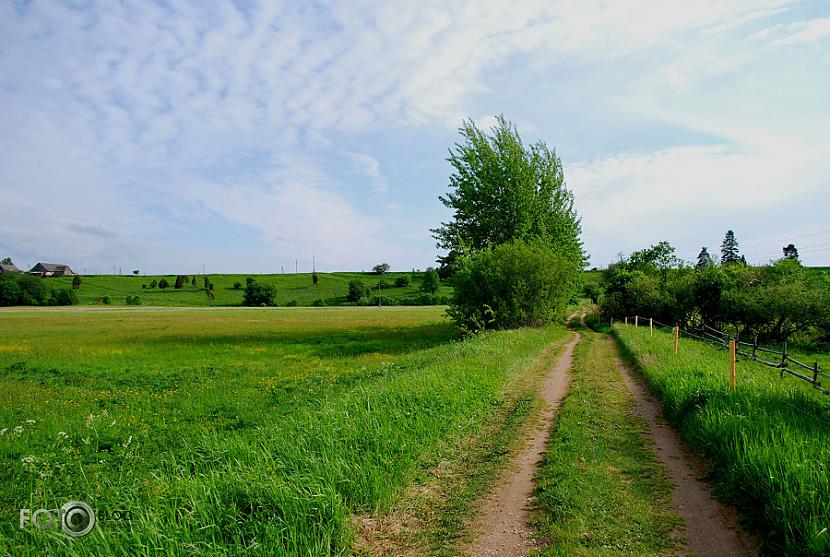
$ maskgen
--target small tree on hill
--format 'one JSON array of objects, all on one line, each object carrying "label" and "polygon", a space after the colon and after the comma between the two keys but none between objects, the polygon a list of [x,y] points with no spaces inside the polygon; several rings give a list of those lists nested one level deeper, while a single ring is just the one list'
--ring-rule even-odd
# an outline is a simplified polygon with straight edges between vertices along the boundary
[{"label": "small tree on hill", "polygon": [[204,278],[204,287],[206,290],[209,289],[210,281],[209,277],[206,275],[202,278]]},{"label": "small tree on hill", "polygon": [[437,271],[434,268],[430,267],[425,272],[420,287],[421,291],[433,294],[437,291],[440,285],[440,278]]},{"label": "small tree on hill", "polygon": [[382,275],[389,271],[390,267],[391,266],[387,263],[383,263],[376,265],[373,267],[373,271],[375,274]]},{"label": "small tree on hill", "polygon": [[314,286],[317,286],[319,281],[318,273],[314,272],[312,274],[312,281]]},{"label": "small tree on hill", "polygon": [[138,276],[140,271],[139,269],[135,269],[131,272],[136,276]]},{"label": "small tree on hill", "polygon": [[741,258],[739,250],[739,246],[734,233],[732,230],[728,230],[721,245],[721,263],[724,264],[741,263]]},{"label": "small tree on hill", "polygon": [[169,282],[165,279],[167,278],[162,278],[158,283],[158,287],[163,290],[170,286]]},{"label": "small tree on hill", "polygon": [[12,260],[10,257],[6,257],[1,260],[0,261],[1,264],[12,265]]},{"label": "small tree on hill", "polygon": [[265,305],[266,306],[272,306],[276,305],[276,300],[277,290],[275,286],[266,284],[262,284],[255,282],[251,282],[246,288],[243,300],[243,305],[253,307]]},{"label": "small tree on hill", "polygon": [[185,285],[187,281],[187,277],[186,277],[182,275],[178,275],[175,280],[174,288],[177,289],[182,289],[184,285]]},{"label": "small tree on hill", "polygon": [[191,283],[192,286],[195,286],[196,284],[196,277],[195,274],[192,278]]},{"label": "small tree on hill", "polygon": [[355,279],[350,281],[348,285],[347,301],[357,303],[364,297],[366,293],[366,289],[363,283],[359,279]]},{"label": "small tree on hill", "polygon": [[80,288],[82,280],[81,279],[80,275],[75,275],[73,278],[72,284],[72,288],[76,290]]},{"label": "small tree on hill", "polygon": [[155,279],[153,279],[150,283],[150,288],[153,289],[157,287],[158,285],[158,281]]},{"label": "small tree on hill", "polygon": [[699,271],[703,270],[709,267],[713,262],[711,257],[706,247],[702,247],[702,248],[697,258],[697,262],[695,265],[695,269]]},{"label": "small tree on hill", "polygon": [[784,259],[793,260],[798,261],[799,257],[798,251],[794,244],[791,243],[783,248],[783,253]]}]

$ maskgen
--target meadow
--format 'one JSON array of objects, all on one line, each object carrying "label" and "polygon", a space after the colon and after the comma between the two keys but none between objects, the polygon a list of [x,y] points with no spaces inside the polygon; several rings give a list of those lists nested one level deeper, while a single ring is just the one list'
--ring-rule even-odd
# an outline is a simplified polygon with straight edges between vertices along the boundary
[{"label": "meadow", "polygon": [[[196,274],[196,285],[189,282],[181,290],[174,289],[175,275],[134,276],[130,275],[105,275],[81,276],[81,286],[77,291],[81,304],[90,305],[101,304],[104,297],[108,297],[111,305],[125,305],[126,296],[140,296],[142,305],[151,306],[191,307],[208,306],[242,306],[246,278],[251,277],[259,283],[273,285],[277,288],[277,304],[283,306],[293,301],[302,306],[309,306],[321,298],[327,306],[345,304],[349,281],[358,279],[371,290],[371,297],[378,296],[377,283],[382,279],[388,286],[381,290],[382,298],[387,302],[420,295],[419,289],[424,272],[390,272],[381,276],[367,272],[318,273],[319,283],[314,286],[311,273],[287,274],[215,274],[207,276],[214,285],[215,300],[209,301],[204,288],[203,276]],[[72,277],[54,277],[45,280],[52,288],[72,288]],[[149,288],[153,280],[160,281],[163,277],[171,284],[167,289]],[[438,297],[451,295],[452,288],[442,284],[436,293]],[[410,279],[409,286],[395,287],[394,282],[402,276]],[[242,288],[234,288],[235,283],[240,283]]]},{"label": "meadow", "polygon": [[725,351],[696,340],[681,338],[678,355],[673,355],[673,334],[656,329],[652,338],[648,328],[614,324],[614,331],[624,350],[637,364],[651,389],[663,403],[666,416],[690,445],[710,463],[708,473],[718,495],[736,506],[755,531],[762,534],[765,554],[830,555],[830,397],[822,394],[805,382],[789,376],[781,379],[776,370],[743,359],[737,363],[737,388],[733,393],[728,384],[728,357]]},{"label": "meadow", "polygon": [[[443,456],[447,447],[480,430],[507,405],[509,387],[524,376],[542,349],[565,335],[563,326],[487,333],[464,341],[436,307],[345,308],[175,309],[90,311],[14,310],[0,315],[0,554],[33,555],[163,554],[168,555],[335,555],[350,551],[355,537],[354,515],[387,511],[422,472]],[[57,508],[73,498],[88,501],[102,518],[92,534],[74,541],[59,532],[17,528],[19,508]],[[115,510],[129,510],[131,521],[111,519]]]}]

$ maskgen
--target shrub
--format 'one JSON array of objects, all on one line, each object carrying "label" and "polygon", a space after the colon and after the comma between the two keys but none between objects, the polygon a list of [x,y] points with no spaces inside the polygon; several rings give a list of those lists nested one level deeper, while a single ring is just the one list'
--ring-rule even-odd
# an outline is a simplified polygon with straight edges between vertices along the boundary
[{"label": "shrub", "polygon": [[312,281],[314,286],[317,286],[319,281],[318,273],[314,272],[312,274]]},{"label": "shrub", "polygon": [[440,284],[440,278],[437,271],[433,268],[429,267],[424,274],[420,288],[423,292],[427,292],[433,294],[437,291]]},{"label": "shrub", "polygon": [[510,328],[522,326],[540,326],[562,316],[572,293],[576,291],[581,277],[581,262],[557,252],[544,240],[536,239],[529,242],[519,239],[491,248],[486,248],[469,257],[465,257],[456,278],[455,289],[448,313],[463,330],[472,331],[493,328]]},{"label": "shrub", "polygon": [[142,289],[146,289],[147,288],[147,284],[142,284]]},{"label": "shrub", "polygon": [[246,287],[249,286],[255,282],[255,279],[251,277],[246,277]]},{"label": "shrub", "polygon": [[[150,284],[150,288],[153,289],[157,287],[158,285],[158,281],[155,279],[153,279]],[[195,280],[195,277],[194,278]]]},{"label": "shrub", "polygon": [[402,275],[404,276],[397,277],[395,280],[394,285],[397,287],[405,287],[409,286],[410,282],[410,278],[409,275]]},{"label": "shrub", "polygon": [[158,287],[163,290],[170,286],[169,282],[165,279],[167,278],[162,278],[158,283]]},{"label": "shrub", "polygon": [[233,288],[237,290],[241,289],[242,283],[238,281],[237,281],[233,283]]},{"label": "shrub", "polygon": [[390,267],[391,266],[387,263],[380,263],[382,264],[375,265],[373,268],[373,272],[376,274],[381,275],[389,271]]},{"label": "shrub", "polygon": [[324,299],[320,298],[316,299],[312,304],[313,307],[326,307],[327,305]]},{"label": "shrub", "polygon": [[67,288],[52,290],[48,303],[49,305],[58,306],[75,305],[79,303],[79,299],[77,294],[73,289]]},{"label": "shrub", "polygon": [[107,305],[111,304],[110,297],[106,295],[101,298],[101,303]]},{"label": "shrub", "polygon": [[176,289],[182,289],[189,281],[188,277],[184,275],[177,275],[175,280],[174,287]]},{"label": "shrub", "polygon": [[255,282],[251,282],[246,287],[242,305],[253,307],[260,306],[276,306],[276,301],[277,290],[275,286],[267,284],[262,284]]},{"label": "shrub", "polygon": [[194,286],[196,285],[196,276],[194,275],[191,280],[191,285]]},{"label": "shrub", "polygon": [[286,307],[299,307],[299,302],[295,299],[293,299],[286,303]]},{"label": "shrub", "polygon": [[141,298],[138,296],[131,296],[127,295],[125,300],[125,304],[128,305],[141,305]]},{"label": "shrub", "polygon": [[72,283],[72,288],[76,290],[80,288],[81,284],[82,281],[80,276],[76,274],[73,278]]},{"label": "shrub", "polygon": [[350,281],[348,285],[347,301],[357,303],[366,295],[366,288],[362,281],[355,279]]},{"label": "shrub", "polygon": [[0,276],[0,305],[6,306],[13,305],[42,305],[47,303],[50,295],[50,291],[44,280],[33,276],[21,273],[7,273]]}]

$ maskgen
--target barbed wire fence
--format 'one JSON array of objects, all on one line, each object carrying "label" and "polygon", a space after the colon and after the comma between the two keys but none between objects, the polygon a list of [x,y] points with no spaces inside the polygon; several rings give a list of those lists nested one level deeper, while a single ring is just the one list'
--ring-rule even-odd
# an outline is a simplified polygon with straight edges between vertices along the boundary
[{"label": "barbed wire fence", "polygon": [[[739,335],[732,335],[704,324],[699,327],[688,327],[684,329],[678,325],[674,326],[668,325],[647,317],[636,316],[623,318],[623,323],[628,326],[631,318],[635,327],[639,327],[641,320],[648,323],[652,336],[654,328],[671,330],[675,338],[674,353],[678,352],[678,341],[681,336],[689,337],[730,351],[730,364],[731,368],[730,379],[734,390],[735,386],[735,362],[739,356],[748,360],[779,370],[782,379],[787,374],[810,383],[813,387],[826,395],[830,395],[830,389],[821,385],[821,379],[830,379],[830,374],[820,370],[818,361],[811,366],[793,358],[788,351],[787,342],[783,342],[781,351],[768,348],[759,345],[757,335],[751,343],[741,341]],[[614,325],[614,318],[611,318],[611,325]]]}]

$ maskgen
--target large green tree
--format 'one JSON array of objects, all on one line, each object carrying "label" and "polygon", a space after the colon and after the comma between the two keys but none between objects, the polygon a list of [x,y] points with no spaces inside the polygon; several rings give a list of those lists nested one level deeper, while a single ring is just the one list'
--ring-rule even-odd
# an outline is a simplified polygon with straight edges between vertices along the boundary
[{"label": "large green tree", "polygon": [[580,266],[586,261],[580,237],[581,225],[575,210],[572,192],[566,187],[561,162],[554,152],[542,140],[525,147],[515,127],[501,115],[489,134],[479,130],[472,121],[465,121],[460,130],[462,140],[450,149],[449,161],[454,170],[450,178],[449,193],[438,198],[453,211],[452,219],[431,230],[439,248],[447,250],[453,255],[497,245],[516,239],[543,238],[561,255],[579,261]]}]

